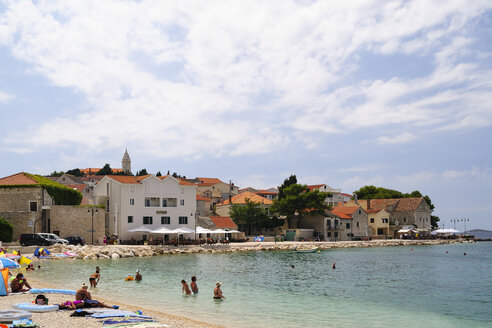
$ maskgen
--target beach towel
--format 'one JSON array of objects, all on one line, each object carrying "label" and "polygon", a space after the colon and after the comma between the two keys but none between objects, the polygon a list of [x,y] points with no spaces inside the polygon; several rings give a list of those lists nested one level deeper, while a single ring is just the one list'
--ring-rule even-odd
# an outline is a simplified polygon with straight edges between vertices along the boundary
[{"label": "beach towel", "polygon": [[113,319],[103,320],[103,325],[111,325],[127,323],[141,323],[156,322],[156,320],[152,319],[148,319],[138,318],[132,319],[126,318],[122,318],[120,319],[117,318]]},{"label": "beach towel", "polygon": [[104,319],[102,318],[121,317],[129,317],[142,318],[151,319],[151,317],[146,316],[137,314],[131,311],[119,310],[102,309],[98,311],[94,311],[90,310],[88,311],[95,312],[90,317]]},{"label": "beach towel", "polygon": [[104,326],[101,328],[165,328],[170,327],[169,325],[155,322],[157,323],[134,323],[124,324],[113,326]]}]

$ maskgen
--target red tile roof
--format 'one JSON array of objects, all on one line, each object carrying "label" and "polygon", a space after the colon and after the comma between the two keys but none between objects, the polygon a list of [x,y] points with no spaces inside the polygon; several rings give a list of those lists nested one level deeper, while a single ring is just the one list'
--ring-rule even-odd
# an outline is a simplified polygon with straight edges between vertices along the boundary
[{"label": "red tile roof", "polygon": [[331,210],[332,213],[340,217],[341,218],[350,219],[354,218],[351,216],[361,207],[359,206],[348,206],[338,205]]},{"label": "red tile roof", "polygon": [[[358,200],[358,204],[364,209],[368,208],[372,210],[383,210],[381,209],[388,210],[388,206],[394,206],[393,211],[400,212],[415,211],[423,200],[423,197],[417,197],[413,198],[405,198],[383,199]],[[352,204],[355,201],[351,201]]]},{"label": "red tile roof", "polygon": [[196,200],[199,200],[206,201],[210,202],[211,200],[210,198],[199,196],[201,195],[196,195]]},{"label": "red tile roof", "polygon": [[[89,174],[95,175],[93,174],[95,174],[103,168],[86,168],[84,169],[80,169],[81,172],[86,175]],[[117,173],[124,171],[120,168],[111,168],[112,172]]]},{"label": "red tile roof", "polygon": [[202,186],[209,186],[217,184],[222,182],[220,179],[216,178],[210,178],[196,177],[202,182],[197,185]]},{"label": "red tile roof", "polygon": [[210,216],[210,218],[212,221],[217,227],[218,228],[224,228],[237,229],[237,226],[230,217],[224,217],[214,216]]},{"label": "red tile roof", "polygon": [[[252,202],[269,205],[273,204],[272,200],[270,200],[254,193],[247,191],[237,194],[231,198],[232,202],[232,204],[246,204],[246,199],[248,199]],[[221,203],[216,206],[227,205],[229,204],[229,199],[225,200]]]},{"label": "red tile roof", "polygon": [[346,196],[352,198],[353,196],[353,195],[345,193],[340,193],[340,195]]},{"label": "red tile roof", "polygon": [[26,173],[22,172],[16,174],[2,178],[0,178],[0,185],[29,185],[38,184],[35,180],[29,177]]},{"label": "red tile roof", "polygon": [[326,185],[327,184],[319,184],[317,185],[308,185],[307,188],[311,191],[316,190],[314,189],[318,189]]},{"label": "red tile roof", "polygon": [[78,190],[80,192],[82,192],[85,188],[88,185],[84,184],[77,184],[75,185],[67,185],[67,187]]},{"label": "red tile roof", "polygon": [[267,190],[257,190],[257,192],[255,193],[259,194],[263,194],[276,195],[280,193],[277,191],[275,192]]}]

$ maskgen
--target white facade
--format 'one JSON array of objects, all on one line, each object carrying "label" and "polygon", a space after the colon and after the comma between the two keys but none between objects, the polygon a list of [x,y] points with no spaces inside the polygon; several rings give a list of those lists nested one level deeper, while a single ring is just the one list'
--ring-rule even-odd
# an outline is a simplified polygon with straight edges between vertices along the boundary
[{"label": "white facade", "polygon": [[171,176],[158,177],[150,175],[145,177],[117,176],[105,176],[97,185],[94,192],[96,201],[99,205],[105,205],[108,215],[106,222],[106,229],[109,234],[116,234],[120,240],[128,240],[132,238],[139,240],[149,237],[149,233],[137,232],[128,232],[128,230],[142,226],[154,230],[164,227],[172,230],[179,227],[186,227],[194,230],[195,226],[196,200],[196,185],[179,180]]}]

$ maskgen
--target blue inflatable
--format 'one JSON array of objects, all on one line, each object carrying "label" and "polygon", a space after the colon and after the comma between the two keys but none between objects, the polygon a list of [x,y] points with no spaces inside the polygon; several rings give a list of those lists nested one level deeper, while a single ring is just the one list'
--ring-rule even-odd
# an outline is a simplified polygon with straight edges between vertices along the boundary
[{"label": "blue inflatable", "polygon": [[58,305],[40,305],[33,303],[20,303],[13,306],[18,309],[27,311],[32,312],[47,312],[56,311],[60,308],[59,307]]},{"label": "blue inflatable", "polygon": [[47,249],[43,248],[36,248],[35,253],[34,251],[34,256],[38,257],[42,256],[41,253],[43,250],[45,253],[45,255],[49,255],[50,253]]},{"label": "blue inflatable", "polygon": [[76,295],[76,291],[71,290],[55,289],[44,288],[42,289],[29,289],[30,293],[37,294],[61,294],[72,295]]}]

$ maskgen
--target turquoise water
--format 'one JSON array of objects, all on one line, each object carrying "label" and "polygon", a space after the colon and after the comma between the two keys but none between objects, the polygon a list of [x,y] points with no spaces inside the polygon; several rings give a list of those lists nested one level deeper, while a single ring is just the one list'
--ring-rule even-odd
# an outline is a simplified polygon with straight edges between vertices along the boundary
[{"label": "turquoise water", "polygon": [[[286,252],[258,252],[215,254],[185,254],[144,258],[130,258],[117,260],[91,261],[74,260],[64,261],[42,261],[43,270],[35,273],[41,279],[56,283],[61,287],[75,289],[88,280],[96,265],[100,265],[102,277],[98,288],[90,291],[96,296],[118,299],[124,302],[230,327],[297,327],[301,326],[332,327],[492,327],[492,241],[472,244],[463,244],[409,247],[390,247],[355,249],[338,249],[309,254]],[[192,275],[197,275],[200,292],[197,296],[182,296],[180,280],[185,279],[189,282]],[[211,298],[216,280],[221,281],[226,301],[215,301]],[[140,283],[122,281],[128,273],[133,273],[139,268],[145,279]],[[337,269],[331,269],[332,262],[336,262]]]}]

